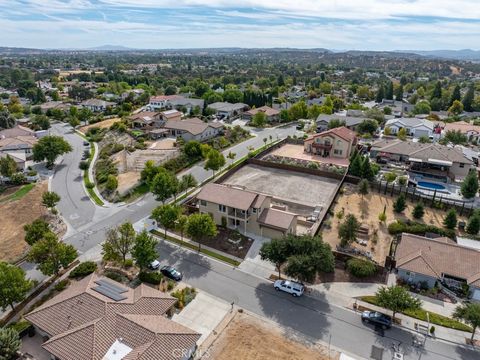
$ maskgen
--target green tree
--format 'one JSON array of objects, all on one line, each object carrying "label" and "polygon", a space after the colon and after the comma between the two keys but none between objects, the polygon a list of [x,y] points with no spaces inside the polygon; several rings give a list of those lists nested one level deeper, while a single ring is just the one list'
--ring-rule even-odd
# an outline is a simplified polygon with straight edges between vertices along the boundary
[{"label": "green tree", "polygon": [[451,96],[449,104],[450,104],[451,107],[454,103],[456,101],[460,102],[461,99],[460,86],[457,84],[454,89]]},{"label": "green tree", "polygon": [[385,88],[383,84],[382,84],[378,87],[377,92],[375,98],[375,102],[379,103],[383,102],[382,101],[385,97]]},{"label": "green tree", "polygon": [[341,127],[346,125],[344,124],[346,124],[344,120],[336,119],[331,119],[328,124],[328,128],[331,129]]},{"label": "green tree", "polygon": [[31,281],[27,278],[24,270],[19,267],[4,262],[0,262],[0,307],[4,312],[7,306],[9,306],[14,310],[14,304],[23,301],[33,285]]},{"label": "green tree", "polygon": [[3,129],[7,129],[12,128],[15,126],[16,122],[15,118],[11,115],[7,109],[2,109],[4,110],[0,110],[0,130]]},{"label": "green tree", "polygon": [[213,176],[215,175],[215,171],[216,171],[222,168],[225,164],[225,158],[222,153],[214,149],[213,149],[208,153],[207,158],[204,167],[205,170],[212,170]]},{"label": "green tree", "polygon": [[10,177],[15,173],[17,172],[17,165],[15,161],[11,156],[7,154],[6,156],[0,158],[0,173],[1,175],[6,177]]},{"label": "green tree", "polygon": [[442,97],[442,86],[440,81],[436,81],[438,82],[435,85],[435,87],[432,94],[431,99],[441,99]]},{"label": "green tree", "polygon": [[416,103],[413,112],[416,114],[429,114],[431,111],[431,107],[428,101],[427,100],[423,100]]},{"label": "green tree", "polygon": [[30,224],[24,225],[25,237],[25,241],[31,246],[38,241],[44,238],[45,234],[51,232],[49,225],[45,220],[40,218],[35,220]]},{"label": "green tree", "polygon": [[306,118],[308,114],[308,108],[305,102],[303,101],[299,101],[291,106],[288,110],[289,118],[292,122],[293,121]]},{"label": "green tree", "polygon": [[472,235],[477,235],[480,230],[480,215],[476,214],[473,214],[469,219],[466,228],[466,232]]},{"label": "green tree", "polygon": [[385,89],[385,98],[391,100],[393,100],[394,92],[393,83],[392,81],[388,81],[387,85]]},{"label": "green tree", "polygon": [[395,318],[396,313],[403,312],[407,310],[416,310],[421,308],[421,302],[419,299],[412,297],[408,291],[402,286],[393,285],[389,287],[381,287],[376,293],[376,299],[378,305],[387,309],[391,310],[393,314],[392,317]]},{"label": "green tree", "polygon": [[395,90],[395,100],[400,101],[404,100],[403,99],[403,93],[404,91],[403,86],[401,83]]},{"label": "green tree", "polygon": [[61,199],[61,197],[56,193],[52,191],[47,191],[42,194],[42,205],[49,209],[53,209],[58,203]]},{"label": "green tree", "polygon": [[450,209],[447,213],[445,218],[444,219],[443,224],[446,228],[451,229],[455,229],[457,225],[457,214],[455,209]]},{"label": "green tree", "polygon": [[453,316],[455,319],[462,320],[473,328],[471,339],[472,343],[475,336],[476,329],[480,326],[480,303],[476,303],[472,302],[473,303],[464,303],[456,307]]},{"label": "green tree", "polygon": [[425,211],[424,210],[424,206],[422,202],[416,204],[412,212],[412,216],[416,219],[422,219],[424,215]]},{"label": "green tree", "polygon": [[401,130],[400,128],[397,134],[398,139],[403,140],[401,141],[405,141],[407,137],[407,133],[405,128],[401,128]]},{"label": "green tree", "polygon": [[419,137],[418,142],[423,144],[430,143],[432,142],[428,136],[424,135],[423,135]]},{"label": "green tree", "polygon": [[263,243],[259,253],[262,260],[266,260],[272,262],[278,272],[278,278],[281,279],[281,270],[282,266],[286,263],[290,255],[288,250],[289,250],[287,242],[284,237],[279,239],[272,239],[271,241]]},{"label": "green tree", "polygon": [[441,142],[445,144],[450,143],[457,145],[460,144],[465,144],[469,141],[468,140],[467,136],[463,134],[460,130],[448,130],[445,134]]},{"label": "green tree", "polygon": [[349,172],[351,175],[361,177],[361,176],[362,170],[361,172],[362,166],[362,156],[360,155],[356,155],[351,161],[349,168]]},{"label": "green tree", "polygon": [[267,121],[267,117],[265,113],[263,111],[258,111],[253,117],[252,116],[251,125],[255,127],[262,128],[266,125]]},{"label": "green tree", "polygon": [[177,182],[177,180],[175,176],[164,168],[161,167],[158,172],[153,178],[150,185],[150,190],[155,196],[157,201],[162,201],[165,205],[165,201],[174,195],[175,189]]},{"label": "green tree", "polygon": [[37,115],[33,118],[32,122],[32,126],[33,125],[35,129],[46,130],[50,128],[51,127],[49,118],[45,115]]},{"label": "green tree", "polygon": [[18,358],[17,355],[21,345],[21,341],[18,332],[12,328],[4,327],[0,329],[0,360],[13,360]]},{"label": "green tree", "polygon": [[464,96],[462,100],[463,107],[465,111],[470,112],[474,110],[473,108],[474,96],[475,98],[474,89],[474,85],[472,84],[470,84],[467,91]]},{"label": "green tree", "polygon": [[393,206],[395,212],[400,213],[404,211],[406,207],[406,201],[405,196],[403,193],[399,195],[399,196],[394,203]]},{"label": "green tree", "polygon": [[236,156],[236,153],[234,153],[230,151],[227,156],[228,159],[231,160],[231,165],[233,165],[233,162]]},{"label": "green tree", "polygon": [[148,267],[158,256],[156,249],[157,241],[144,229],[140,234],[136,235],[135,240],[131,252],[132,257],[140,268],[142,270]]},{"label": "green tree", "polygon": [[65,268],[78,256],[77,251],[73,246],[60,241],[56,235],[51,232],[47,232],[42,239],[34,243],[27,257],[30,262],[36,263],[39,270],[45,275],[49,275],[58,274],[61,268]]},{"label": "green tree", "polygon": [[199,244],[199,252],[201,247],[201,242],[208,238],[217,236],[217,228],[215,223],[210,215],[202,213],[197,213],[189,216],[185,229],[186,234]]},{"label": "green tree", "polygon": [[462,103],[458,100],[455,100],[452,105],[448,108],[448,113],[455,115],[459,115],[460,114],[464,111],[464,107]]},{"label": "green tree", "polygon": [[162,205],[156,208],[152,212],[152,218],[156,220],[158,224],[159,224],[164,228],[165,234],[165,240],[167,237],[167,230],[173,229],[177,220],[181,213],[181,209],[178,205],[165,204],[167,205]]},{"label": "green tree", "polygon": [[463,181],[461,185],[461,193],[465,198],[470,199],[474,198],[478,192],[479,186],[477,172],[475,171],[470,171],[467,175]]},{"label": "green tree", "polygon": [[377,268],[375,264],[371,261],[357,258],[352,258],[347,261],[346,265],[347,269],[350,273],[356,277],[361,278],[369,277],[373,275],[377,272]]},{"label": "green tree", "polygon": [[201,157],[202,156],[201,143],[197,141],[193,140],[191,140],[186,143],[183,147],[183,151],[186,156],[190,159],[197,159]]},{"label": "green tree", "polygon": [[378,128],[378,124],[377,120],[371,119],[367,119],[363,121],[357,126],[357,131],[362,134],[369,134],[373,135],[377,130]]},{"label": "green tree", "polygon": [[122,261],[122,267],[125,263],[127,256],[131,251],[134,245],[136,237],[135,231],[131,223],[126,222],[117,227],[107,230],[106,235],[106,239],[102,246],[102,253],[104,260]]},{"label": "green tree", "polygon": [[61,136],[49,135],[42,138],[34,145],[32,150],[33,154],[33,160],[36,162],[40,162],[44,160],[48,163],[45,165],[49,168],[53,167],[54,162],[58,156],[72,151],[71,145],[65,140]]},{"label": "green tree", "polygon": [[109,174],[106,182],[105,187],[108,192],[112,192],[115,191],[118,187],[118,180],[116,176],[112,174]]},{"label": "green tree", "polygon": [[197,182],[195,178],[192,174],[186,174],[182,176],[180,180],[180,189],[184,190],[185,191],[185,195],[187,195],[189,189],[197,186],[198,183]]},{"label": "green tree", "polygon": [[358,186],[358,190],[362,197],[362,200],[364,196],[368,194],[369,190],[369,184],[368,180],[364,179],[363,179],[359,182]]},{"label": "green tree", "polygon": [[363,159],[361,166],[361,177],[369,181],[372,181],[374,178],[375,177],[374,172],[371,166],[370,160],[369,160],[368,156],[364,156]]},{"label": "green tree", "polygon": [[348,245],[356,239],[357,233],[360,227],[360,224],[354,214],[348,214],[345,219],[344,222],[339,225],[338,230],[338,235],[341,241],[341,246],[344,247]]}]

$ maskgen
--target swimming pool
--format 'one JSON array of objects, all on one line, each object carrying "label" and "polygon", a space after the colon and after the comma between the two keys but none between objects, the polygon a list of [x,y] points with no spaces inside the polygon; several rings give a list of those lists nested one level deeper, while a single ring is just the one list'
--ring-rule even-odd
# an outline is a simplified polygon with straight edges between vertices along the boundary
[{"label": "swimming pool", "polygon": [[446,188],[446,187],[442,185],[437,183],[433,183],[424,181],[419,181],[418,184],[419,187],[425,188],[433,190],[445,190]]}]

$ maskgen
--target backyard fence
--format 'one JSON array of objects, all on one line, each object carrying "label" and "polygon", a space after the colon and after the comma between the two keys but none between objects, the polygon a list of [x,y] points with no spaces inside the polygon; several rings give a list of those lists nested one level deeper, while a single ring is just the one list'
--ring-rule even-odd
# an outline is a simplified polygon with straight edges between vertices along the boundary
[{"label": "backyard fence", "polygon": [[469,216],[473,213],[475,206],[473,201],[451,199],[451,197],[437,190],[420,190],[415,187],[404,186],[384,181],[374,181],[370,183],[372,189],[384,195],[397,196],[401,194],[404,194],[406,198],[416,202],[422,201],[426,205],[431,207],[444,209],[449,208],[455,208],[460,216]]}]

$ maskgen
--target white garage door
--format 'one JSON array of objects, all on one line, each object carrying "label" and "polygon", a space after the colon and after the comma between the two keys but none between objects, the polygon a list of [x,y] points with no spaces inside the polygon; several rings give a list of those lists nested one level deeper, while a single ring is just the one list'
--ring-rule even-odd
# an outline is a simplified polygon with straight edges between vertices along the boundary
[{"label": "white garage door", "polygon": [[473,292],[472,297],[473,300],[480,301],[480,291],[479,289],[475,289]]}]

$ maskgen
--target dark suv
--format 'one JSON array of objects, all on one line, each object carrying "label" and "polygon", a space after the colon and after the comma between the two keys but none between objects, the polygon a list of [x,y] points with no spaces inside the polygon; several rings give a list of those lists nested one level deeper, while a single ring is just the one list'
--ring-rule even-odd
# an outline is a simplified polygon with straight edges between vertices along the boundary
[{"label": "dark suv", "polygon": [[372,311],[364,311],[361,317],[363,322],[370,323],[375,324],[373,325],[379,326],[383,329],[387,329],[391,328],[392,324],[392,318],[389,316],[378,312]]}]

